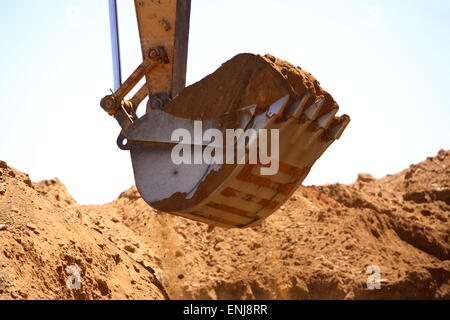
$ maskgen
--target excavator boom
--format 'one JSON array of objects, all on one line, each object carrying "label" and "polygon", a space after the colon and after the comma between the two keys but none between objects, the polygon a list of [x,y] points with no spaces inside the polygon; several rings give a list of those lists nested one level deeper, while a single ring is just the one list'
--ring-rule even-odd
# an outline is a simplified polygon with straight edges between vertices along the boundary
[{"label": "excavator boom", "polygon": [[170,99],[174,97],[184,89],[186,80],[186,72],[188,45],[190,10],[191,5],[189,0],[135,0],[136,13],[143,56],[145,60],[147,52],[152,48],[161,46],[165,48],[166,54],[169,62],[154,70],[151,75],[146,77],[146,84],[150,94],[150,101],[153,96],[164,96]]}]

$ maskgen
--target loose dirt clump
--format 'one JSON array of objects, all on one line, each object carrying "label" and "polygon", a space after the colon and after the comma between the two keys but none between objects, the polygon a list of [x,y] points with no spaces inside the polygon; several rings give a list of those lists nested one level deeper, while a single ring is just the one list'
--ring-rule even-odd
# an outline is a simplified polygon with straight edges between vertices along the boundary
[{"label": "loose dirt clump", "polygon": [[[203,299],[450,299],[450,152],[442,150],[438,154],[397,174],[377,179],[368,174],[360,174],[354,184],[301,187],[290,200],[260,226],[242,230],[216,228],[154,210],[143,201],[134,187],[124,192],[113,203],[97,206],[78,206],[60,182],[29,183],[25,175],[0,162],[0,298],[19,299],[41,298],[80,299],[142,298]],[[81,268],[82,290],[67,290],[67,266],[76,265]],[[367,280],[373,279],[380,289],[369,290]]]}]

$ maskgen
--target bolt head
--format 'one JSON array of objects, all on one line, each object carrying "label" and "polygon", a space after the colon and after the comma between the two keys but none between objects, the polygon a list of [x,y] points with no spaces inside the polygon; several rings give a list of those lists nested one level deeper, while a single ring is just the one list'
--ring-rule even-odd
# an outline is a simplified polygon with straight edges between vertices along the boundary
[{"label": "bolt head", "polygon": [[162,107],[162,102],[159,98],[156,98],[152,99],[152,104],[151,102],[152,108],[157,109]]}]

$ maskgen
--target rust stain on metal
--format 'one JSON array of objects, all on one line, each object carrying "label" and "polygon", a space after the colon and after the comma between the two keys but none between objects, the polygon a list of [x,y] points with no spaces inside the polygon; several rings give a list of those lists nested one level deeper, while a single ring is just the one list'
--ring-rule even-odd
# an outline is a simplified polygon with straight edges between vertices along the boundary
[{"label": "rust stain on metal", "polygon": [[226,219],[223,217],[221,217],[209,214],[202,214],[199,212],[190,212],[190,214],[196,216],[200,218],[212,220],[214,221],[228,225],[232,225],[243,226],[242,224],[236,224],[236,222]]},{"label": "rust stain on metal", "polygon": [[251,214],[249,212],[242,210],[238,208],[233,207],[228,205],[211,202],[206,205],[208,206],[215,209],[231,213],[238,215],[243,217],[250,218],[249,214]]},{"label": "rust stain on metal", "polygon": [[272,210],[276,209],[279,205],[279,203],[278,202],[265,199],[261,199],[259,203],[261,205],[265,208],[271,210]]},{"label": "rust stain on metal", "polygon": [[280,186],[278,190],[279,192],[280,193],[287,196],[291,194],[295,189],[299,187],[300,181],[300,179],[297,179],[296,182],[283,185]]},{"label": "rust stain on metal", "polygon": [[236,195],[236,190],[232,188],[228,187],[224,189],[221,193],[223,195],[227,197],[235,197]]},{"label": "rust stain on metal", "polygon": [[263,177],[256,175],[252,174],[252,169],[256,166],[254,165],[247,165],[237,174],[237,179],[242,181],[251,182],[258,185],[262,187],[265,187],[272,188],[273,184],[274,184],[273,181],[268,178]]},{"label": "rust stain on metal", "polygon": [[257,197],[255,195],[247,193],[245,193],[239,190],[230,187],[226,187],[221,193],[223,195],[227,197],[235,197],[246,201],[250,201]]},{"label": "rust stain on metal", "polygon": [[169,22],[164,18],[160,19],[159,21],[162,25],[165,31],[169,31],[171,28],[171,26]]}]

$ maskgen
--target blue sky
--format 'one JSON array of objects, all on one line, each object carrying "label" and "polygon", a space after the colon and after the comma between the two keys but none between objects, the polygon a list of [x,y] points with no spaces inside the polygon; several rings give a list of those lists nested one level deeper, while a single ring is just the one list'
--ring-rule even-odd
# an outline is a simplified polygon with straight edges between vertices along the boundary
[{"label": "blue sky", "polygon": [[[372,0],[259,1],[255,0],[193,0],[187,78],[189,84],[199,80],[219,67],[221,63],[242,52],[269,53],[293,63],[312,73],[339,103],[341,110],[352,117],[352,122],[340,140],[334,143],[314,167],[304,184],[319,184],[335,182],[349,183],[354,181],[358,172],[369,172],[378,177],[401,170],[436,153],[441,148],[450,149],[450,1],[442,0],[419,1],[415,0],[378,1]],[[101,203],[110,201],[134,183],[129,155],[116,147],[115,140],[119,130],[118,124],[99,107],[99,101],[112,87],[112,75],[107,0],[33,0],[21,1],[5,0],[0,2],[1,73],[0,158],[18,169],[29,173],[34,181],[59,176],[79,203]],[[119,0],[119,9],[123,70],[124,78],[140,63],[141,55],[132,0]]]}]

